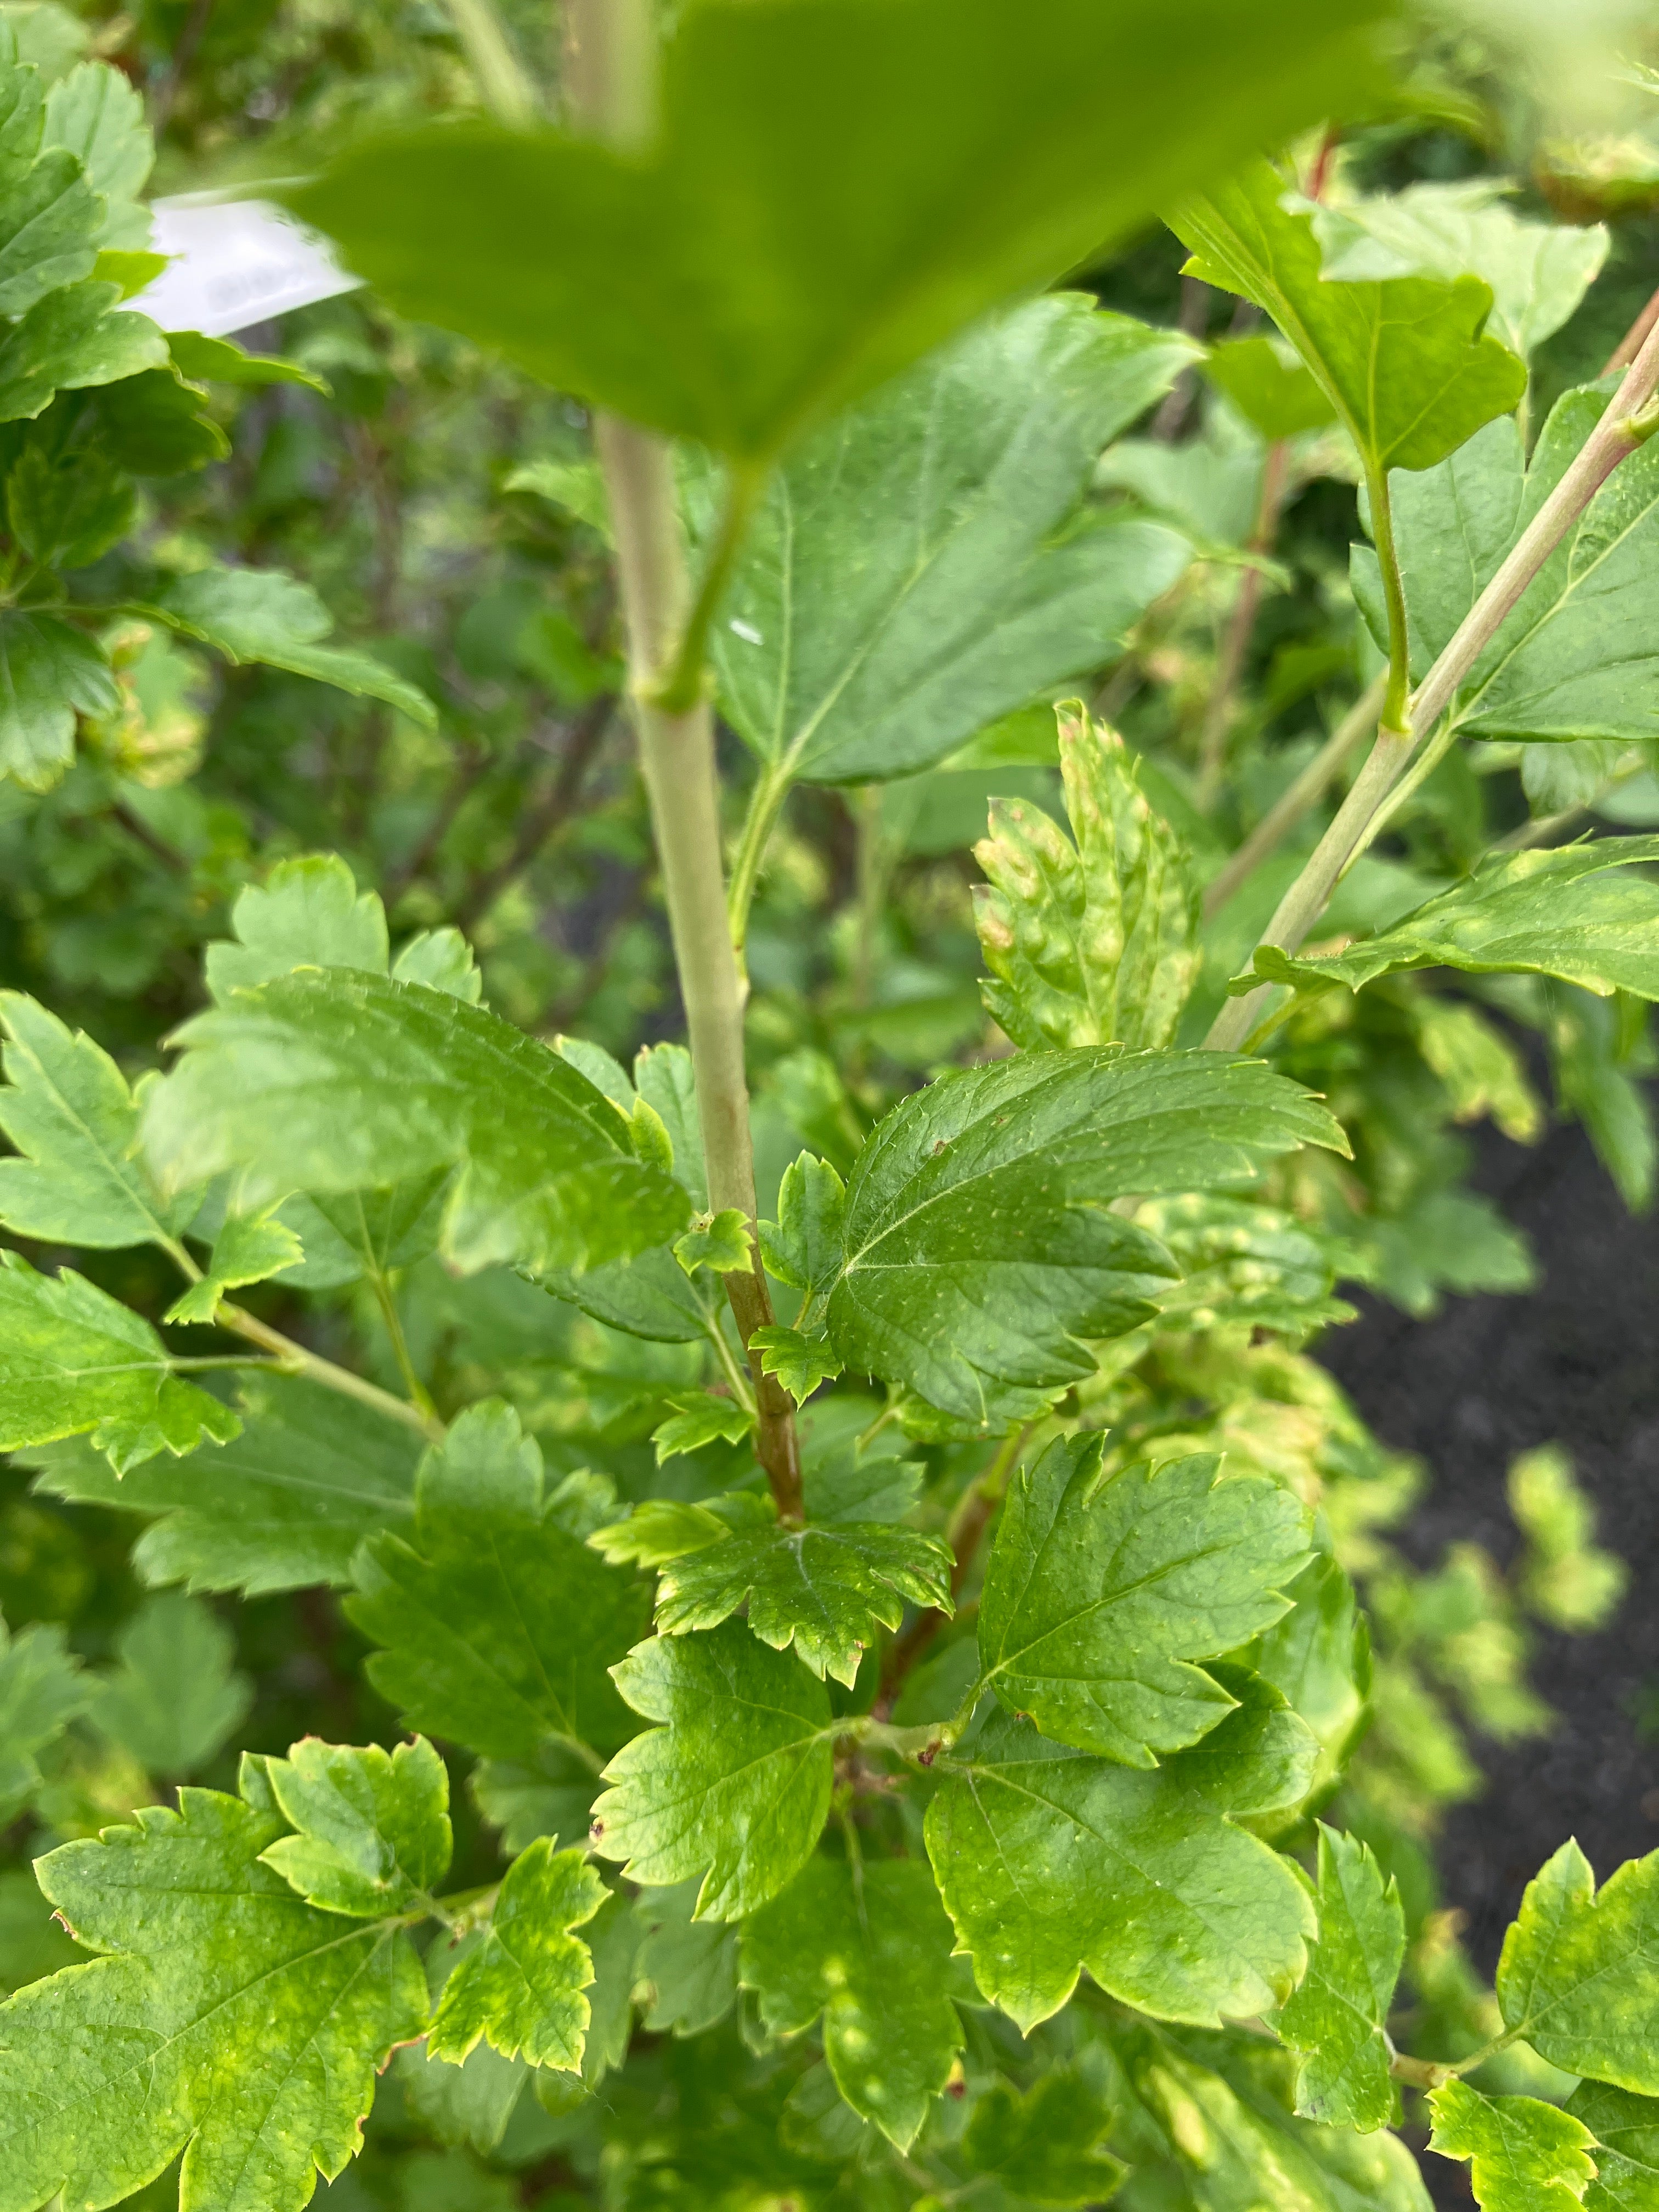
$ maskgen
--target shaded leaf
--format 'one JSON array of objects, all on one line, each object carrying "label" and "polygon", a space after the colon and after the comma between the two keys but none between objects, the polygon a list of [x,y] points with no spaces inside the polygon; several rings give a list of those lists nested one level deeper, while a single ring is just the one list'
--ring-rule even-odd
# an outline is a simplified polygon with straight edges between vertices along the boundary
[{"label": "shaded leaf", "polygon": [[996,2080],[975,2104],[963,2139],[961,2154],[970,2172],[993,2179],[1017,2203],[1067,2208],[1103,2203],[1112,2195],[1128,2169],[1104,2147],[1113,2116],[1076,2072],[1060,2068],[1040,2077],[1024,2095],[1006,2081]]},{"label": "shaded leaf", "polygon": [[94,1683],[67,1649],[62,1627],[54,1623],[34,1623],[13,1636],[0,1620],[0,1823],[9,1824],[27,1805],[42,1778],[37,1756],[59,1737],[70,1721],[86,1710],[94,1693]]},{"label": "shaded leaf", "polygon": [[90,1704],[90,1718],[102,1732],[126,1749],[157,1781],[179,1781],[204,1768],[238,1729],[252,1704],[252,1683],[234,1668],[235,1638],[202,1601],[180,1592],[149,1599],[115,1638],[116,1669],[101,1679]]},{"label": "shaded leaf", "polygon": [[1584,2191],[1585,2212],[1655,2212],[1659,2206],[1659,2102],[1600,2083],[1584,2081],[1569,2099],[1565,2109],[1594,2135],[1596,2178]]},{"label": "shaded leaf", "polygon": [[483,1401],[456,1419],[443,1445],[429,1451],[419,1472],[413,1541],[392,1534],[369,1539],[354,1566],[358,1589],[345,1608],[356,1625],[380,1648],[368,1662],[369,1678],[411,1725],[499,1759],[532,1762],[550,1737],[598,1753],[616,1747],[633,1731],[631,1721],[608,1671],[642,1632],[649,1607],[644,1586],[603,1562],[556,1520],[544,1489],[540,1450],[501,1401]]},{"label": "shaded leaf", "polygon": [[[664,54],[660,136],[641,153],[553,133],[447,124],[353,150],[294,202],[402,312],[460,330],[547,381],[647,423],[735,454],[773,452],[796,429],[884,380],[1000,299],[1038,288],[1144,221],[1165,198],[1319,113],[1356,64],[1358,9],[1286,5],[1267,28],[1215,0],[1190,10],[1173,51],[1165,17],[1146,2],[1103,13],[1083,0],[1052,6],[1011,44],[997,0],[909,0],[898,9],[863,0],[818,0],[780,11],[714,9],[690,18]],[[520,237],[480,228],[477,210],[512,205],[539,250],[526,264]]]},{"label": "shaded leaf", "polygon": [[264,1374],[244,1379],[240,1395],[243,1431],[218,1449],[182,1462],[156,1458],[117,1478],[106,1461],[83,1441],[50,1445],[27,1455],[24,1463],[39,1470],[35,1487],[52,1496],[154,1516],[133,1549],[134,1568],[150,1585],[181,1582],[191,1590],[237,1589],[252,1595],[314,1583],[348,1584],[352,1558],[364,1536],[410,1525],[419,1439],[413,1431],[329,1389],[299,1378]]},{"label": "shaded leaf", "polygon": [[56,615],[12,609],[0,610],[0,774],[33,792],[48,789],[60,779],[73,757],[76,714],[110,714],[121,703],[115,678],[101,650],[92,640]]},{"label": "shaded leaf", "polygon": [[878,2127],[900,2150],[908,2150],[947,2082],[964,2039],[961,2021],[949,1993],[951,1930],[927,1865],[907,1860],[883,1860],[856,1869],[848,1862],[817,1858],[780,1895],[744,1921],[740,1938],[741,1980],[757,1993],[761,2020],[774,2034],[799,2034],[822,2015],[824,2056],[840,2093],[854,2112]]},{"label": "shaded leaf", "polygon": [[693,1918],[698,1884],[696,1879],[666,1888],[641,1890],[633,1909],[642,1932],[637,1959],[637,1975],[649,1989],[643,2023],[651,2032],[687,2036],[698,2035],[724,2019],[736,2002],[738,1985],[738,1932],[735,1928]]}]

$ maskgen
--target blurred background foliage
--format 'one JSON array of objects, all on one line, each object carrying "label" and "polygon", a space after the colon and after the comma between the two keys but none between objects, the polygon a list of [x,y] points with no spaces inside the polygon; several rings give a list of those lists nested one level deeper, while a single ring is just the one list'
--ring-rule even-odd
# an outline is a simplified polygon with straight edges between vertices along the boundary
[{"label": "blurred background foliage", "polygon": [[[138,627],[121,642],[122,708],[84,726],[76,765],[44,794],[0,783],[0,985],[32,993],[140,1073],[199,997],[199,955],[240,890],[286,855],[335,849],[385,898],[396,933],[455,922],[474,940],[491,1005],[539,1035],[577,1031],[622,1057],[681,1028],[641,792],[619,702],[619,630],[582,410],[358,293],[240,335],[316,378],[216,397],[227,458],[143,486],[131,536],[74,580],[89,600],[119,598],[125,563],[283,567],[321,594],[346,641],[368,643],[439,704],[437,727],[264,667],[225,668]],[[1360,1735],[1340,1814],[1399,1874],[1411,1917],[1413,2021],[1439,2054],[1484,2041],[1492,2001],[1439,1907],[1431,1849],[1440,1813],[1480,1789],[1480,1746],[1547,1731],[1551,1709],[1527,1675],[1536,1630],[1599,1626],[1624,1587],[1563,1455],[1540,1448],[1512,1467],[1513,1555],[1457,1546],[1425,1572],[1396,1543],[1425,1477],[1372,1436],[1296,1335],[1206,1329],[1200,1315],[1128,1348],[1079,1394],[1083,1413],[1138,1455],[1224,1445],[1316,1500],[1371,1613],[1370,1702],[1333,1691],[1332,1760]],[[1143,785],[1211,880],[1354,706],[1376,662],[1348,585],[1355,472],[1332,433],[1312,426],[1270,441],[1215,376],[1193,373],[1103,458],[1091,498],[1153,514],[1190,542],[1189,565],[1085,688],[1141,757]],[[0,1680],[60,1682],[57,1731],[1,1771],[0,1984],[15,1986],[72,1954],[40,1915],[26,1857],[193,1778],[228,1783],[233,1743],[278,1750],[303,1731],[360,1742],[393,1733],[391,1712],[362,1681],[360,1642],[325,1589],[255,1596],[222,1613],[208,1596],[149,1588],[129,1559],[133,1510],[76,1501],[72,1480],[0,1469]],[[1553,1120],[1579,1118],[1628,1205],[1645,1209],[1656,1179],[1647,1008],[1535,981],[1441,976],[1301,1001],[1279,1046],[1285,1067],[1330,1097],[1354,1139],[1354,1162],[1299,1155],[1270,1192],[1328,1289],[1358,1284],[1419,1316],[1450,1293],[1525,1290],[1536,1266],[1524,1239],[1468,1181],[1472,1124],[1533,1146]],[[844,1167],[863,1129],[933,1067],[997,1048],[980,996],[973,854],[993,795],[1060,810],[1053,713],[1036,702],[920,777],[792,794],[761,875],[748,947],[763,1208],[802,1143]],[[1503,187],[1517,217],[1606,228],[1606,265],[1531,354],[1530,419],[1604,367],[1659,280],[1659,35],[1649,11],[1595,21],[1503,8],[1403,36],[1395,90],[1302,155],[1331,205],[1421,185]],[[457,19],[435,0],[156,0],[70,12],[47,1],[4,9],[48,76],[86,52],[115,63],[145,94],[159,142],[157,192],[229,186],[303,167],[308,148],[374,121],[478,104]],[[331,2193],[425,2212],[545,2203],[641,2150],[640,2113],[699,2115],[702,2160],[731,2162],[808,2084],[764,2074],[734,2029],[691,2045],[658,2037],[595,2132],[523,2100],[495,2145],[400,2063],[375,2109],[371,2154]],[[618,1335],[504,1275],[453,1283],[427,1261],[398,1288],[410,1346],[440,1401],[503,1379],[559,1468],[603,1463],[629,1491],[701,1492],[715,1446],[657,1468],[647,1441],[699,1354]],[[1446,759],[1345,884],[1328,933],[1387,923],[1498,839],[1542,842],[1595,823],[1659,828],[1659,751],[1537,763],[1495,744]],[[1105,305],[1213,343],[1262,337],[1249,310],[1180,276],[1181,249],[1162,231],[1079,279]],[[1316,807],[1213,918],[1190,1024],[1197,1037],[1322,820]],[[390,1370],[383,1322],[366,1291],[341,1291],[306,1308],[268,1285],[249,1304],[374,1371]],[[501,15],[542,82],[557,78],[554,11],[515,0]],[[167,1298],[141,1252],[82,1257],[92,1277],[150,1312]],[[895,1439],[946,1503],[977,1471],[970,1449]],[[488,1879],[495,1840],[459,1785],[459,1878]],[[753,763],[723,735],[734,837]],[[1488,2086],[1548,2093],[1534,2063],[1505,2057]],[[683,2141],[672,2202],[702,2201]],[[1329,1637],[1363,1636],[1335,1594]]]}]

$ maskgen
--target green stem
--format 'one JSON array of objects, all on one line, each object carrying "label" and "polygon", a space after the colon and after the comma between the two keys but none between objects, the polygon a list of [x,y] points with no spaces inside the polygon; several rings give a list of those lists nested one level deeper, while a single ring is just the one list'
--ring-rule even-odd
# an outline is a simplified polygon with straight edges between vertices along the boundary
[{"label": "green stem", "polygon": [[1440,765],[1455,742],[1460,726],[1455,719],[1448,717],[1379,805],[1357,841],[1342,868],[1345,877],[1390,822]]},{"label": "green stem", "polygon": [[757,1411],[750,1373],[736,1358],[720,1326],[717,1314],[709,1314],[705,1322],[706,1333],[736,1401],[754,1415]]},{"label": "green stem", "polygon": [[1412,726],[1409,635],[1406,600],[1394,534],[1390,491],[1386,471],[1368,471],[1367,483],[1372,534],[1381,573],[1388,623],[1389,663],[1380,723],[1385,731],[1409,737]]},{"label": "green stem", "polygon": [[246,1371],[262,1369],[280,1369],[285,1364],[271,1357],[255,1358],[246,1355],[226,1354],[206,1356],[171,1358],[168,1363],[171,1372],[180,1373],[224,1370]]},{"label": "green stem", "polygon": [[436,1416],[307,1350],[228,1300],[222,1299],[214,1316],[216,1323],[275,1354],[275,1363],[292,1375],[301,1376],[417,1431],[431,1443],[441,1443],[447,1431]]},{"label": "green stem", "polygon": [[539,104],[535,87],[516,53],[491,0],[448,0],[449,12],[478,84],[485,105],[498,119],[511,128],[529,129],[539,119]]},{"label": "green stem", "polygon": [[[1323,909],[1355,843],[1410,757],[1412,739],[1384,726],[1350,792],[1297,879],[1280,902],[1261,942],[1291,952],[1298,948]],[[1247,995],[1230,999],[1218,1016],[1205,1042],[1211,1049],[1238,1050],[1261,1022],[1278,987],[1265,983]]]},{"label": "green stem", "polygon": [[770,840],[793,781],[791,774],[781,763],[769,763],[760,768],[752,787],[742,830],[732,860],[727,897],[730,933],[742,967],[750,913]]},{"label": "green stem", "polygon": [[[683,707],[663,703],[678,688],[663,678],[684,662],[689,599],[669,450],[660,436],[604,413],[595,417],[594,441],[610,496],[637,735],[690,1039],[712,1210],[739,1209],[754,1228],[757,1209],[743,1033],[743,998],[722,877],[719,799],[711,706],[701,690]],[[630,0],[571,0],[571,99],[577,118],[602,137],[625,142],[647,129],[654,102],[655,61],[648,15]],[[757,1241],[754,1267],[723,1277],[741,1341],[749,1358],[757,1409],[756,1449],[784,1522],[802,1519],[799,1454],[792,1401],[749,1348],[755,1332],[775,1319]]]},{"label": "green stem", "polygon": [[699,586],[672,664],[649,692],[653,703],[669,713],[684,712],[696,702],[708,684],[708,645],[714,616],[766,481],[767,468],[753,462],[732,462],[730,467],[726,501]]},{"label": "green stem", "polygon": [[1389,678],[1386,670],[1378,672],[1321,749],[1296,778],[1205,889],[1204,914],[1207,921],[1226,902],[1279,845],[1290,829],[1323,793],[1361,740],[1376,727]]},{"label": "green stem", "polygon": [[436,1408],[426,1388],[414,1367],[395,1297],[386,1274],[377,1267],[371,1267],[366,1271],[390,1340],[393,1354],[410,1402],[425,1416],[436,1419]]}]

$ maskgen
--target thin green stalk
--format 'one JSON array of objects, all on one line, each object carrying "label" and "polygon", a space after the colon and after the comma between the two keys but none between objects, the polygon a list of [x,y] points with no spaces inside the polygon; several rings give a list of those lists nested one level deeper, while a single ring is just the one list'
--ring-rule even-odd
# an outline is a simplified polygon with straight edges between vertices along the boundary
[{"label": "thin green stalk", "polygon": [[[744,1046],[742,992],[722,874],[719,799],[711,708],[700,683],[684,705],[664,704],[678,695],[671,674],[682,665],[692,614],[668,447],[662,438],[635,425],[601,413],[593,431],[613,519],[635,725],[690,1039],[713,1209],[739,1208],[753,1227],[757,1208]],[[575,119],[600,137],[627,143],[647,133],[654,107],[655,57],[652,21],[637,0],[571,0],[569,90]],[[775,1320],[757,1240],[754,1267],[723,1277],[741,1341],[749,1358],[757,1409],[756,1449],[782,1521],[797,1523],[803,1517],[799,1452],[791,1399],[749,1348],[755,1332]]]},{"label": "thin green stalk", "polygon": [[[222,1297],[213,1316],[215,1325],[258,1345],[274,1357],[268,1362],[253,1363],[231,1358],[216,1364],[241,1366],[269,1364],[289,1374],[300,1375],[417,1430],[432,1443],[442,1442],[447,1429],[434,1410],[399,1399],[370,1382],[313,1352]],[[163,1236],[155,1239],[191,1284],[203,1280],[203,1270],[180,1241]]]},{"label": "thin green stalk", "polygon": [[750,1373],[736,1358],[716,1316],[710,1314],[705,1322],[705,1333],[737,1402],[753,1415],[757,1411]]},{"label": "thin green stalk", "polygon": [[246,1371],[264,1369],[282,1369],[285,1363],[272,1357],[258,1357],[239,1354],[216,1355],[170,1358],[168,1364],[172,1372],[179,1373],[224,1370]]},{"label": "thin green stalk", "polygon": [[539,102],[535,86],[519,58],[491,0],[448,0],[449,11],[487,106],[498,119],[513,128],[529,129],[539,119]]},{"label": "thin green stalk", "polygon": [[1403,584],[1394,535],[1391,500],[1386,471],[1368,475],[1367,484],[1372,534],[1382,581],[1389,640],[1389,660],[1387,683],[1380,720],[1383,731],[1409,737],[1412,726],[1408,622]]},{"label": "thin green stalk", "polygon": [[[1390,600],[1390,685],[1377,742],[1342,807],[1278,909],[1261,943],[1293,954],[1311,930],[1353,851],[1410,761],[1415,729],[1433,729],[1452,705],[1461,686],[1555,548],[1563,541],[1614,469],[1659,428],[1659,324],[1655,325],[1597,426],[1461,623],[1398,718],[1390,712],[1395,671],[1406,635],[1404,608]],[[1224,1006],[1205,1042],[1213,1049],[1235,1049],[1259,1027],[1274,986],[1266,986]],[[1379,526],[1392,559],[1391,517],[1373,500],[1373,523]]]},{"label": "thin green stalk", "polygon": [[385,1273],[373,1267],[366,1271],[388,1335],[408,1400],[422,1413],[435,1419],[437,1411],[429,1394],[414,1366],[394,1294]]},{"label": "thin green stalk", "polygon": [[1218,912],[1279,845],[1290,829],[1323,793],[1358,745],[1376,726],[1388,685],[1387,670],[1379,672],[1340,721],[1326,743],[1295,779],[1210,883],[1204,892],[1204,914],[1206,921]]},{"label": "thin green stalk", "polygon": [[276,1364],[289,1372],[319,1383],[417,1431],[431,1443],[441,1443],[446,1433],[444,1424],[433,1414],[311,1352],[228,1300],[222,1299],[214,1316],[216,1324],[253,1342],[276,1355]]},{"label": "thin green stalk", "polygon": [[730,932],[741,970],[750,914],[771,838],[793,781],[787,769],[781,763],[770,763],[760,768],[752,787],[739,839],[732,858],[727,897]]},{"label": "thin green stalk", "polygon": [[696,596],[671,667],[654,687],[653,702],[669,713],[686,710],[698,700],[708,684],[708,646],[714,617],[765,485],[768,471],[763,465],[734,462],[730,468],[725,503]]},{"label": "thin green stalk", "polygon": [[1449,716],[1443,720],[1428,744],[1422,748],[1375,811],[1343,866],[1341,875],[1345,877],[1404,805],[1411,799],[1445,758],[1458,734],[1459,724]]}]

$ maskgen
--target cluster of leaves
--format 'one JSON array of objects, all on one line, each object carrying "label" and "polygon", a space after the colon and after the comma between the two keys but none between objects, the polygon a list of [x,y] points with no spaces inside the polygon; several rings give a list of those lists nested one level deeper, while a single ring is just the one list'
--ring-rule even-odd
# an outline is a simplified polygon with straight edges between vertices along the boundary
[{"label": "cluster of leaves", "polygon": [[[2,998],[0,1439],[35,1495],[8,1494],[0,1587],[24,1625],[0,1645],[0,1814],[40,1858],[0,1880],[0,2208],[129,2199],[297,2212],[322,2178],[389,2207],[711,2203],[1410,2209],[1427,2201],[1404,2120],[1496,2211],[1644,2205],[1659,2153],[1659,1854],[1595,1880],[1569,1842],[1528,1886],[1489,1991],[1458,1951],[1421,1845],[1477,1772],[1463,1733],[1539,1729],[1525,1624],[1597,1625],[1622,1588],[1562,1456],[1536,1451],[1510,1472],[1526,1550],[1507,1578],[1471,1547],[1418,1575],[1382,1540],[1414,1489],[1304,1351],[1359,1281],[1423,1311],[1445,1290],[1524,1285],[1525,1248],[1462,1182],[1461,1122],[1540,1133],[1526,1029],[1632,1200],[1652,1182],[1641,1033],[1658,981],[1649,836],[1550,845],[1569,809],[1643,829],[1653,682],[1641,636],[1650,455],[1621,463],[1468,674],[1375,854],[1358,858],[1305,952],[1258,944],[1320,821],[1316,790],[1276,850],[1249,844],[1333,720],[1384,654],[1420,679],[1600,418],[1608,387],[1575,380],[1528,439],[1528,357],[1572,319],[1606,240],[1521,221],[1480,185],[1365,195],[1360,171],[1237,162],[1332,107],[1364,139],[1364,9],[1197,8],[1176,54],[1160,10],[1056,4],[1011,53],[991,1],[883,0],[879,74],[863,0],[699,1],[677,28],[647,155],[522,123],[408,127],[349,149],[302,200],[392,304],[678,440],[684,537],[714,580],[692,638],[750,769],[730,892],[751,984],[757,1216],[738,1205],[707,1062],[639,1036],[665,976],[642,807],[623,769],[580,810],[619,687],[616,507],[574,410],[359,303],[302,320],[289,362],[159,331],[119,301],[143,282],[148,143],[126,82],[35,11],[9,31],[0,210],[52,190],[58,257],[5,341],[41,392],[8,450],[15,673],[57,639],[39,717],[4,755],[33,905]],[[1213,345],[1049,283],[1162,208],[1213,285],[1276,324]],[[270,9],[205,37],[149,10],[111,33],[179,114],[178,146],[243,133]],[[283,100],[329,130],[350,108],[476,103],[450,40],[307,80],[305,26],[282,23]],[[183,855],[183,889],[136,924],[161,951],[125,989],[70,933]],[[1374,541],[1344,569],[1288,510],[1358,479]],[[405,629],[389,665],[324,644],[322,599],[266,562],[274,542],[369,630]],[[1282,994],[1247,1054],[1205,1048],[1218,1009],[1266,984]],[[276,1636],[252,1708],[214,1595],[238,1597],[244,1660]],[[198,471],[188,486],[135,458],[137,422]],[[580,909],[628,869],[626,940]],[[197,647],[276,671],[208,691]],[[456,9],[486,87],[511,45]],[[1127,736],[1060,694],[1106,681]],[[110,832],[76,879],[63,856],[88,817]],[[254,393],[228,429],[204,378]]]}]

